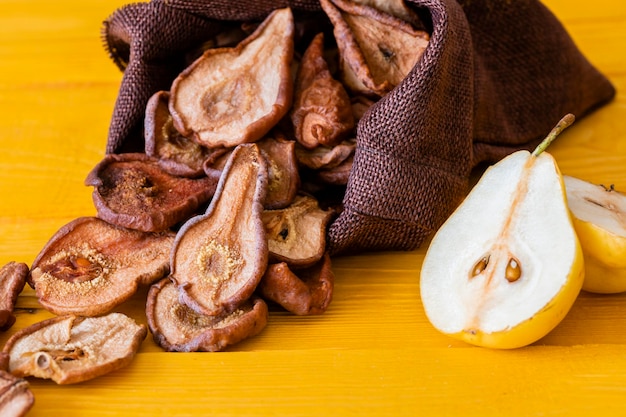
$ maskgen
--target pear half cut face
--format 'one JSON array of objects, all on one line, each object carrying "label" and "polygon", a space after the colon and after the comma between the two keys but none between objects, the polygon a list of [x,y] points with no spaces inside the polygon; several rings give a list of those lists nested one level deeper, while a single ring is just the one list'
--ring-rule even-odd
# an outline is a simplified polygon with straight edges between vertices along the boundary
[{"label": "pear half cut face", "polygon": [[564,182],[566,186],[569,207],[574,218],[574,224],[579,235],[584,252],[590,256],[603,261],[608,266],[618,268],[626,268],[626,195],[619,192],[608,186],[598,185],[570,176],[564,176]]},{"label": "pear half cut face", "polygon": [[464,201],[437,232],[429,247],[422,267],[420,283],[422,301],[428,318],[437,330],[476,345],[506,348],[520,347],[538,340],[558,324],[569,310],[580,290],[583,278],[582,253],[570,219],[561,175],[553,158],[545,152],[536,157],[524,150],[514,153],[488,169]]},{"label": "pear half cut face", "polygon": [[585,259],[585,279],[583,285],[583,289],[589,292],[600,293],[620,293],[626,291],[626,195],[617,191],[611,186],[597,185],[575,177],[564,176],[569,208],[572,214],[574,227],[579,238]]}]

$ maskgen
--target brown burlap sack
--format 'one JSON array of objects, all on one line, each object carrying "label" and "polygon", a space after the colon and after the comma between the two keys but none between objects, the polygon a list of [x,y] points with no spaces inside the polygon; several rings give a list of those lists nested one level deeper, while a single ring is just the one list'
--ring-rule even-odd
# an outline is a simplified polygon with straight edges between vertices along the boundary
[{"label": "brown burlap sack", "polygon": [[[533,148],[565,113],[572,113],[579,118],[613,98],[615,91],[610,82],[586,60],[555,16],[538,0],[405,0],[419,13],[431,31],[431,40],[423,56],[404,81],[375,105],[359,123],[355,159],[343,201],[345,209],[331,225],[328,233],[330,253],[335,254],[379,250],[410,250],[419,246],[440,226],[466,193],[471,170],[480,162],[495,162],[514,150]],[[327,19],[316,0],[235,0],[154,0],[150,3],[132,4],[117,10],[106,20],[103,31],[106,45],[113,59],[124,73],[110,128],[107,153],[143,150],[142,124],[146,101],[157,90],[167,90],[184,65],[185,54],[199,43],[221,30],[224,22],[262,20],[272,9],[289,6],[297,13],[320,13],[320,25]]]}]

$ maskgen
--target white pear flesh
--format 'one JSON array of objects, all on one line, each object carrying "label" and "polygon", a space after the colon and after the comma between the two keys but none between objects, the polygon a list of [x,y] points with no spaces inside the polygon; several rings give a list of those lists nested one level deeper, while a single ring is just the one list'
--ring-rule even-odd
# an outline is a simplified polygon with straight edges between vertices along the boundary
[{"label": "white pear flesh", "polygon": [[545,152],[535,156],[526,151],[517,151],[488,168],[466,198],[436,233],[429,246],[421,269],[420,286],[422,302],[429,321],[441,332],[476,345],[495,348],[516,348],[535,342],[553,329],[567,314],[580,291],[584,276],[582,251],[571,221],[561,174],[553,157]]},{"label": "white pear flesh", "polygon": [[610,187],[599,185],[577,178],[569,176],[564,176],[569,208],[573,216],[574,226],[580,241],[585,259],[585,280],[583,284],[583,289],[590,292],[599,293],[617,293],[626,291],[626,196]]}]

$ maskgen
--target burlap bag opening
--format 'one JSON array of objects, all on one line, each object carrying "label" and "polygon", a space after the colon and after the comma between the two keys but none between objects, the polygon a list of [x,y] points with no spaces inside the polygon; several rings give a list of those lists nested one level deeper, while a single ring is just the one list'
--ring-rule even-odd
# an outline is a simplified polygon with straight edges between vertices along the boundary
[{"label": "burlap bag opening", "polygon": [[[428,23],[432,38],[423,56],[403,82],[371,108],[358,125],[355,159],[343,200],[344,210],[328,229],[329,251],[334,255],[379,250],[411,250],[417,248],[440,226],[466,193],[471,170],[482,162],[492,163],[518,149],[532,149],[564,114],[572,113],[578,118],[613,99],[615,91],[609,81],[588,62],[555,16],[538,0],[406,0]],[[320,13],[320,19],[325,19],[317,0],[274,1],[264,0],[154,0],[149,3],[130,4],[115,11],[105,22],[103,32],[106,48],[114,61],[124,72],[110,127],[107,152],[112,153],[143,150],[142,126],[146,102],[155,91],[169,89],[173,80],[183,68],[185,54],[209,37],[219,32],[226,22],[262,20],[273,9],[290,6],[295,13]]]}]

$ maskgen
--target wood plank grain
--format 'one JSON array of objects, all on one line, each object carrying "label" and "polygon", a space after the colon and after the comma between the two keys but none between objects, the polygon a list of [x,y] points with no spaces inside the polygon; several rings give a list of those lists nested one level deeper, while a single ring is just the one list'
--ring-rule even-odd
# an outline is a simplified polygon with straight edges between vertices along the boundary
[{"label": "wood plank grain", "polygon": [[[194,353],[176,354],[145,353],[138,356],[131,366],[93,381],[71,386],[58,387],[46,382],[35,381],[32,385],[37,399],[49,405],[46,409],[56,415],[73,416],[106,416],[122,414],[137,416],[169,415],[184,416],[208,415],[231,416],[279,415],[290,416],[313,416],[321,414],[348,416],[376,415],[381,416],[536,415],[590,415],[617,416],[623,411],[623,397],[626,385],[623,349],[620,345],[591,345],[583,347],[535,347],[511,351],[496,351],[477,348],[463,349],[418,349],[410,347],[399,349],[371,349],[239,352],[207,354]],[[47,415],[34,407],[32,416]],[[63,392],[63,401],[58,401],[59,392]]]}]

